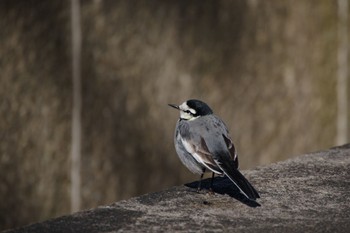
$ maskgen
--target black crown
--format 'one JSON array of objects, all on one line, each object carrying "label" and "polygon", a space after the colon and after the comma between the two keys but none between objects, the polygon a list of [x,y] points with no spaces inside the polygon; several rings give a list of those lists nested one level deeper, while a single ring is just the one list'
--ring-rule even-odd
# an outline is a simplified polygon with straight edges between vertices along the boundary
[{"label": "black crown", "polygon": [[193,115],[198,116],[203,116],[213,114],[213,112],[211,108],[205,103],[199,100],[195,99],[191,99],[186,102],[188,106],[196,111],[196,114]]}]

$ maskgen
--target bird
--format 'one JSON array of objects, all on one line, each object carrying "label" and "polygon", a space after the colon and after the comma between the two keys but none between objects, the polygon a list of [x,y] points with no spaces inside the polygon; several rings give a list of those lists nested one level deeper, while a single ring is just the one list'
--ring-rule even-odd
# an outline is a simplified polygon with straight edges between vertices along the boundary
[{"label": "bird", "polygon": [[[248,200],[254,201],[261,196],[257,191],[249,182],[238,169],[238,154],[229,134],[229,132],[223,120],[214,114],[212,109],[203,101],[196,99],[189,99],[180,105],[172,104],[167,105],[180,111],[180,116],[176,124],[174,136],[174,141],[175,149],[181,161],[192,173],[199,174],[200,178],[197,190],[199,192],[201,189],[201,183],[204,173],[208,172],[212,172],[212,176],[210,190],[212,190],[214,178],[215,174],[222,176],[227,176],[240,193]],[[256,206],[261,206],[256,201]]]}]

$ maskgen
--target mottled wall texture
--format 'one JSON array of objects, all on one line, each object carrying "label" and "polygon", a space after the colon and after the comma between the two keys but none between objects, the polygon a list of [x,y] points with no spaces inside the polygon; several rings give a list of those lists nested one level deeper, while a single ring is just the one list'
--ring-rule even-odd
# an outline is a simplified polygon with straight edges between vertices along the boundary
[{"label": "mottled wall texture", "polygon": [[[199,98],[208,103],[227,123],[239,153],[241,168],[245,169],[292,157],[302,153],[334,146],[336,134],[337,6],[334,0],[314,1],[213,0],[191,1],[186,0],[160,1],[121,0],[117,1],[90,0],[81,2],[82,40],[82,162],[82,208],[89,208],[198,179],[181,165],[173,147],[173,130],[179,114],[166,103],[180,103],[189,98]],[[55,0],[47,1],[13,1],[5,0],[0,2],[0,177],[0,229],[10,228],[70,212],[70,168],[72,101],[72,59],[70,1]]]}]

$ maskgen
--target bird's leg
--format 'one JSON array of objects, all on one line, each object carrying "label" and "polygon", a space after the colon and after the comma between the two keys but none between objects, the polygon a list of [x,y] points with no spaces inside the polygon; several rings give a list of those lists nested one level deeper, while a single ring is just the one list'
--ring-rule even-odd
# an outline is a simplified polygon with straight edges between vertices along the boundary
[{"label": "bird's leg", "polygon": [[198,194],[201,189],[201,185],[202,179],[206,170],[207,169],[203,168],[202,173],[200,177],[199,184],[198,183],[197,193],[198,191]]},{"label": "bird's leg", "polygon": [[213,183],[215,174],[213,171],[211,181],[210,187],[209,191],[210,189],[210,192],[214,192],[213,189]]}]

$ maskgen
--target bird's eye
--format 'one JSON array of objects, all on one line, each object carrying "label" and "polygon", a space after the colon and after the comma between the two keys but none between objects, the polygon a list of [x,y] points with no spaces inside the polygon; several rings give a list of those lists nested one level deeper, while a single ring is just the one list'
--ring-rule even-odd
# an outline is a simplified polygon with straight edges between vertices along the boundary
[{"label": "bird's eye", "polygon": [[189,110],[185,110],[184,112],[189,114],[192,115],[192,114]]}]

